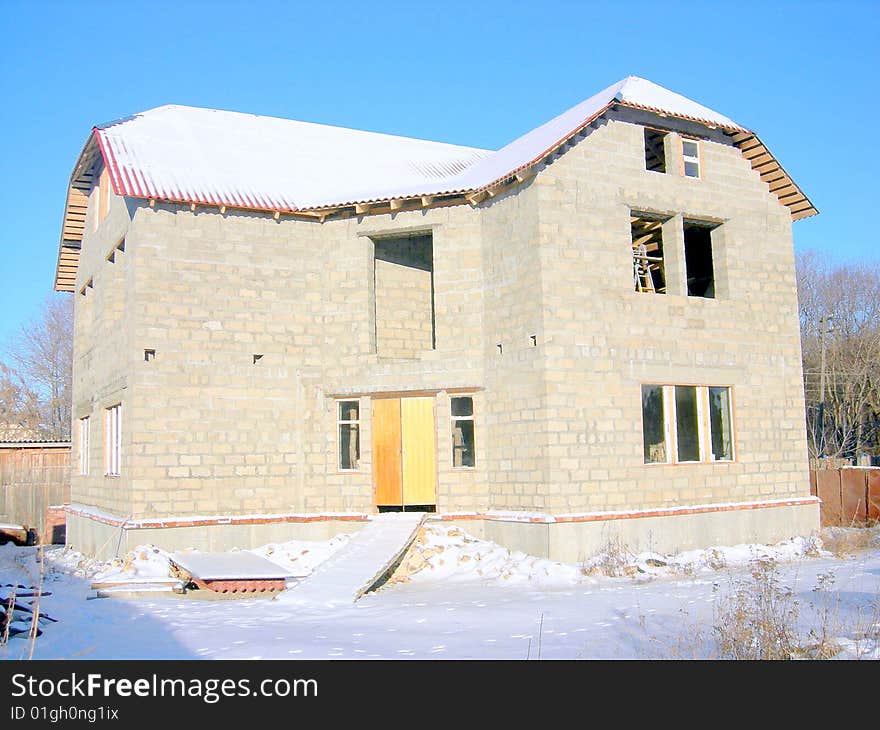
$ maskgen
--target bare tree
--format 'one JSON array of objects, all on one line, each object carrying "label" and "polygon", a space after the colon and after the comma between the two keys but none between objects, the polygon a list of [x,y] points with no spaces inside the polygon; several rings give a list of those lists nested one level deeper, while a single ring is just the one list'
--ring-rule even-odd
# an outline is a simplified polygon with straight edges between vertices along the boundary
[{"label": "bare tree", "polygon": [[72,375],[73,330],[73,303],[71,297],[54,295],[47,298],[39,315],[22,328],[7,348],[8,364],[3,367],[8,382],[21,388],[17,394],[12,390],[4,391],[11,399],[8,403],[25,400],[30,403],[35,396],[38,403],[39,427],[42,437],[64,440],[70,439]]},{"label": "bare tree", "polygon": [[15,372],[0,362],[0,440],[18,440],[22,438],[32,438],[36,436],[42,436],[40,405],[38,396],[25,385]]},{"label": "bare tree", "polygon": [[808,435],[811,457],[852,458],[864,453],[880,455],[880,263],[869,262],[837,266],[815,252],[806,252],[798,256],[797,270]]}]

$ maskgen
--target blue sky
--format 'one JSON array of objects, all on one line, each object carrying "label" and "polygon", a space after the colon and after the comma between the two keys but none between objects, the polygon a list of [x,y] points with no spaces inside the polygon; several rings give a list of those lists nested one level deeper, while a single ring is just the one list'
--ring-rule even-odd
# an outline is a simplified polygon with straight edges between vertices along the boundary
[{"label": "blue sky", "polygon": [[142,2],[52,2],[1,0],[5,47],[0,59],[0,124],[6,144],[0,163],[6,187],[0,198],[2,270],[0,293],[0,344],[36,313],[51,292],[67,181],[82,146],[94,124],[169,103],[244,111],[495,149],[630,73],[642,76],[717,110],[758,133],[822,214],[794,224],[795,249],[819,249],[841,262],[878,258],[876,232],[868,224],[878,193],[880,97],[880,2],[563,2],[559,1],[403,2],[240,2],[187,0]]}]

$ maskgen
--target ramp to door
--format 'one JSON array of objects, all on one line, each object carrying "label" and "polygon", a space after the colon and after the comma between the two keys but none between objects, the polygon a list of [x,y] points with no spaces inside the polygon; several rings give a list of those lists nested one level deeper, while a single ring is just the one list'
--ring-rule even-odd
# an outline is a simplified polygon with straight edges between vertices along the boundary
[{"label": "ramp to door", "polygon": [[372,587],[395,565],[412,542],[427,515],[421,512],[402,512],[398,513],[384,513],[372,518],[368,524],[349,540],[345,546],[316,568],[314,572],[300,583],[279,596],[277,600],[285,602],[329,605],[352,604]]}]

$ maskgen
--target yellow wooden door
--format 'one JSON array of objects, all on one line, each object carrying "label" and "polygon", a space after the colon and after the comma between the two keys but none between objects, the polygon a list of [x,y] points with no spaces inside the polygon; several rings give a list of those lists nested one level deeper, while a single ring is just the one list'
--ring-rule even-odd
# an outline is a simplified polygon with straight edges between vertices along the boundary
[{"label": "yellow wooden door", "polygon": [[400,400],[402,443],[403,505],[436,505],[436,483],[434,401],[433,397],[411,397]]},{"label": "yellow wooden door", "polygon": [[373,452],[372,457],[376,506],[395,506],[403,504],[401,456],[401,401],[397,399],[372,399],[372,430]]}]

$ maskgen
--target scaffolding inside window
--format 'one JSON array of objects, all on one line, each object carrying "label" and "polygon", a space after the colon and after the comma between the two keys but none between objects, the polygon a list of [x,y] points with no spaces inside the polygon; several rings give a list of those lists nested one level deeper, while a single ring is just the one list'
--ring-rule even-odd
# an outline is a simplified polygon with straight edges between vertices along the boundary
[{"label": "scaffolding inside window", "polygon": [[662,226],[668,219],[645,213],[631,212],[631,224],[634,288],[636,292],[666,293],[666,277],[663,252]]}]

